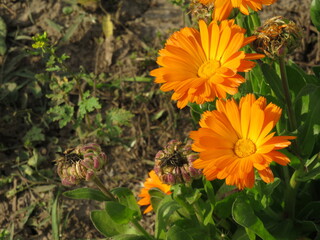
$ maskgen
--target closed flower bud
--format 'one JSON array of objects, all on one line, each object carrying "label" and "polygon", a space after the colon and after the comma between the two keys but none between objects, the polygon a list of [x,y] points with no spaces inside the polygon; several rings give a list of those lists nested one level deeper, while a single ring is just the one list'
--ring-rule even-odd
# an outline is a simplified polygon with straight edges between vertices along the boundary
[{"label": "closed flower bud", "polygon": [[188,141],[185,145],[181,142],[176,140],[171,140],[164,149],[158,152],[155,157],[155,164],[154,171],[159,177],[162,182],[171,185],[179,183],[186,183],[190,182],[194,179],[198,178],[202,176],[202,172],[198,169],[193,168],[192,163],[194,161],[198,158],[198,154],[191,150],[191,141]]},{"label": "closed flower bud", "polygon": [[61,180],[63,185],[74,185],[78,184],[82,180],[90,181],[95,174],[105,165],[107,159],[105,153],[101,149],[99,145],[94,143],[90,143],[85,145],[80,145],[74,148],[67,149],[57,161],[57,172]]},{"label": "closed flower bud", "polygon": [[274,17],[266,21],[261,27],[257,29],[254,35],[256,35],[256,40],[252,42],[252,46],[257,52],[262,53],[273,59],[279,57],[284,56],[288,53],[294,50],[300,43],[302,36],[300,28],[292,21],[290,21],[280,16]]}]

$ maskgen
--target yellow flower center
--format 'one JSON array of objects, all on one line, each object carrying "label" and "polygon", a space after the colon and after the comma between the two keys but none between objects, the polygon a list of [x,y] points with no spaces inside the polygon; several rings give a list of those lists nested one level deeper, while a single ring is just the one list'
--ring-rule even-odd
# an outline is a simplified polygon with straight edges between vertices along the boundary
[{"label": "yellow flower center", "polygon": [[215,60],[208,60],[202,64],[198,70],[198,76],[202,78],[209,78],[215,74],[217,69],[220,68],[221,65],[219,61]]},{"label": "yellow flower center", "polygon": [[249,139],[239,139],[236,143],[234,147],[234,151],[237,156],[241,158],[249,156],[255,153],[256,151],[256,147],[254,143]]}]

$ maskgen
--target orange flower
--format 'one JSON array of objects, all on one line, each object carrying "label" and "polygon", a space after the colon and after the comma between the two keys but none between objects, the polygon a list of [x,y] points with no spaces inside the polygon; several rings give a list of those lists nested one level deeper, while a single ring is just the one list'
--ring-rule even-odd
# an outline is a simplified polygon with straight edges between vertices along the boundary
[{"label": "orange flower", "polygon": [[254,62],[247,60],[263,58],[263,54],[246,53],[238,50],[252,41],[257,37],[244,37],[245,30],[234,23],[234,20],[224,20],[219,24],[214,21],[207,26],[203,20],[199,20],[199,24],[200,32],[193,28],[184,28],[174,34],[167,40],[165,48],[159,51],[159,55],[157,62],[161,67],[150,72],[150,75],[156,77],[155,83],[163,83],[160,89],[164,91],[174,91],[172,99],[178,101],[176,105],[180,108],[184,107],[190,102],[195,102],[199,105],[209,101],[213,101],[216,97],[225,98],[227,93],[232,94],[236,94],[238,90],[238,86],[246,80],[236,72],[247,72],[255,66]]},{"label": "orange flower", "polygon": [[214,4],[215,0],[198,0],[199,2],[205,5],[212,4]]},{"label": "orange flower", "polygon": [[[254,11],[258,11],[262,9],[262,5],[269,5],[273,4],[276,0],[207,0],[210,2],[214,2],[214,6],[215,6],[213,13],[213,19],[216,20],[222,20],[228,18],[233,8],[239,8],[242,14],[249,15],[249,8],[253,10]],[[202,4],[203,0],[199,0]]]},{"label": "orange flower", "polygon": [[217,101],[217,110],[205,112],[200,121],[201,128],[197,131],[191,131],[190,136],[194,141],[192,147],[194,151],[200,152],[200,157],[192,163],[196,169],[203,169],[203,173],[209,181],[216,179],[226,179],[226,184],[231,185],[235,185],[240,189],[254,187],[255,177],[254,169],[258,169],[257,170],[262,180],[267,183],[273,182],[274,179],[273,174],[269,166],[273,161],[281,165],[287,165],[290,161],[288,157],[276,150],[282,149],[292,144],[287,140],[296,138],[291,136],[274,136],[275,132],[270,132],[279,120],[282,110],[277,106],[272,103],[266,104],[266,99],[263,97],[256,99],[253,94],[248,94],[240,100],[239,106],[233,99],[228,101],[220,100]]},{"label": "orange flower", "polygon": [[150,205],[145,209],[144,214],[149,212],[153,210],[151,203],[150,197],[149,190],[153,188],[157,188],[166,194],[171,194],[170,189],[170,185],[164,184],[161,182],[159,178],[156,174],[154,170],[151,170],[149,173],[150,178],[147,178],[144,184],[144,188],[142,188],[140,193],[138,196],[143,199],[138,200],[138,204],[142,206],[146,205]]}]

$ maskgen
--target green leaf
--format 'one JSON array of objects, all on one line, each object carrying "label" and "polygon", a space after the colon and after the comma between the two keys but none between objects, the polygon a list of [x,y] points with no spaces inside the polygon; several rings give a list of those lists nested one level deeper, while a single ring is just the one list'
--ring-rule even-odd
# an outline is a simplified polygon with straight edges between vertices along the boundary
[{"label": "green leaf", "polygon": [[106,211],[102,210],[95,210],[91,212],[91,220],[97,230],[107,237],[111,237],[122,234],[134,234],[137,232],[128,224],[119,224],[115,223]]},{"label": "green leaf", "polygon": [[320,93],[320,88],[318,87],[310,96],[310,98],[309,111],[305,122],[303,126],[299,129],[298,136],[298,140],[301,151],[303,155],[303,156],[308,157],[311,155],[314,147],[315,141],[315,136],[314,127],[315,125],[320,123],[319,113],[320,111],[320,103],[319,99]]},{"label": "green leaf", "polygon": [[64,192],[63,195],[70,198],[75,199],[87,199],[99,201],[107,201],[111,200],[107,197],[99,190],[88,188],[79,188],[77,189],[76,189]]},{"label": "green leaf", "polygon": [[52,225],[52,231],[53,239],[55,240],[59,240],[59,229],[60,221],[58,213],[58,207],[60,192],[61,194],[60,190],[59,190],[56,196],[52,205],[51,215]]},{"label": "green leaf", "polygon": [[205,176],[204,178],[203,176],[203,182],[204,188],[206,192],[208,199],[210,202],[213,207],[215,204],[215,195],[213,187],[210,181],[206,180]]},{"label": "green leaf", "polygon": [[32,128],[27,132],[23,138],[24,146],[30,146],[35,142],[41,142],[45,140],[45,135],[42,133],[43,129],[36,126],[32,126]]},{"label": "green leaf", "polygon": [[59,127],[61,128],[65,127],[68,123],[72,121],[74,112],[74,108],[71,106],[64,104],[65,105],[56,106],[52,108],[51,107],[48,111],[48,113],[54,114],[53,115],[52,121],[58,121],[59,123]]},{"label": "green leaf", "polygon": [[[206,228],[201,227],[198,221],[193,219],[191,219],[181,218],[175,221],[174,222],[174,226],[172,227],[177,227],[185,232],[195,240],[205,240],[220,239],[218,238],[214,238],[215,232],[214,234],[215,227],[211,225]],[[212,235],[211,233],[210,229],[211,231],[212,229]]]},{"label": "green leaf", "polygon": [[292,101],[294,101],[296,96],[297,96],[300,91],[306,84],[306,83],[303,77],[297,69],[291,66],[287,65],[286,67],[286,71],[288,80],[289,88],[293,94],[292,95]]},{"label": "green leaf", "polygon": [[141,213],[140,208],[133,193],[127,188],[121,187],[120,187],[112,190],[112,193],[117,196],[118,199],[121,204],[127,207],[135,212],[135,216],[139,218],[141,218]]},{"label": "green leaf", "polygon": [[318,219],[320,215],[320,201],[313,201],[308,203],[298,212],[297,217],[300,219],[305,220],[314,219]]},{"label": "green leaf", "polygon": [[279,100],[283,103],[284,101],[283,96],[283,92],[280,78],[276,72],[272,67],[267,64],[263,63],[261,66],[261,69],[265,78],[267,83],[268,83],[275,94]]},{"label": "green leaf", "polygon": [[109,201],[110,202],[106,202],[105,210],[115,223],[120,224],[126,224],[130,222],[130,221],[134,219],[135,211],[134,211],[127,207],[117,202]]},{"label": "green leaf", "polygon": [[130,125],[132,119],[134,115],[131,112],[124,109],[118,108],[112,108],[106,112],[107,117],[112,124],[120,126],[124,125],[126,126]]},{"label": "green leaf", "polygon": [[[264,240],[275,240],[275,239],[268,231],[264,226],[262,222],[255,214],[249,203],[242,197],[238,197],[233,204],[232,209],[232,215],[234,220],[240,225],[244,227],[249,229]],[[250,239],[252,238],[251,236]]]},{"label": "green leaf", "polygon": [[6,53],[7,49],[6,43],[5,41],[7,33],[7,27],[5,21],[0,16],[0,56],[2,56]]},{"label": "green leaf", "polygon": [[310,15],[312,22],[318,30],[319,32],[320,30],[320,0],[312,0],[310,8]]},{"label": "green leaf", "polygon": [[89,91],[88,91],[83,94],[83,99],[80,101],[79,106],[79,112],[80,118],[83,118],[86,114],[91,112],[95,110],[96,109],[100,109],[101,107],[100,102],[99,104],[99,99],[95,97],[89,97],[90,93]]},{"label": "green leaf", "polygon": [[150,198],[151,203],[154,211],[156,212],[160,203],[164,198],[167,195],[159,189],[155,188],[153,188],[149,190]]},{"label": "green leaf", "polygon": [[320,80],[320,66],[319,65],[317,66],[313,66],[312,69],[317,78]]},{"label": "green leaf", "polygon": [[201,193],[199,189],[194,189],[183,184],[176,184],[171,187],[173,191],[173,195],[175,200],[177,200],[179,199],[180,201],[188,203],[190,205],[194,204],[201,196]]},{"label": "green leaf", "polygon": [[260,65],[257,65],[248,73],[249,77],[249,81],[247,81],[251,84],[253,92],[262,95],[266,95],[271,94],[271,91],[266,82],[263,75]]},{"label": "green leaf", "polygon": [[172,226],[167,233],[166,238],[166,240],[193,240],[193,239],[185,230],[180,227],[176,226]]},{"label": "green leaf", "polygon": [[77,30],[80,24],[84,18],[85,16],[84,14],[80,14],[70,26],[66,31],[64,36],[61,39],[62,42],[68,42],[72,36]]},{"label": "green leaf", "polygon": [[167,198],[168,201],[162,201],[159,206],[156,213],[156,218],[155,235],[158,240],[161,237],[159,236],[163,236],[167,228],[167,224],[169,223],[169,220],[172,215],[176,210],[180,208],[180,206],[177,202]]},{"label": "green leaf", "polygon": [[233,194],[221,200],[216,202],[215,208],[215,212],[218,217],[221,218],[228,218],[231,214],[232,206],[235,200],[236,196],[236,195]]},{"label": "green leaf", "polygon": [[136,235],[130,234],[120,234],[122,235],[115,236],[114,235],[113,240],[147,240],[147,238],[143,236]]}]

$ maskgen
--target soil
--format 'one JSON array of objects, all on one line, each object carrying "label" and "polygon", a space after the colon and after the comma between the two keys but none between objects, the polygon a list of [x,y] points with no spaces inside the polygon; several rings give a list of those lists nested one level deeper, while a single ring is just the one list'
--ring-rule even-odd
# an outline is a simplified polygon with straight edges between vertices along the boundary
[{"label": "soil", "polygon": [[[52,42],[57,44],[59,53],[65,53],[70,56],[69,66],[77,72],[82,65],[86,72],[97,74],[105,73],[107,79],[121,79],[120,88],[113,92],[103,94],[104,101],[108,103],[108,107],[123,107],[135,114],[131,126],[125,127],[122,138],[130,143],[126,145],[117,145],[103,146],[108,156],[109,162],[102,174],[102,179],[110,189],[117,187],[129,187],[136,195],[149,170],[153,169],[153,157],[171,139],[184,140],[193,128],[188,109],[178,110],[174,102],[170,101],[170,94],[161,93],[158,86],[151,82],[127,81],[138,77],[148,77],[148,72],[157,67],[155,61],[157,54],[170,34],[184,26],[185,15],[178,6],[174,6],[167,0],[101,0],[102,7],[93,0],[79,0],[80,5],[71,0],[24,0],[19,1],[1,0],[0,14],[7,24],[7,43],[8,51],[5,57],[0,58],[2,64],[17,56],[20,49],[30,49],[32,36],[45,31]],[[36,147],[44,160],[40,167],[47,170],[48,179],[35,184],[21,174],[17,167],[20,163],[18,159],[22,152],[32,150],[24,148],[21,139],[30,127],[30,121],[20,112],[15,112],[6,107],[1,107],[1,111],[12,111],[12,118],[9,124],[4,122],[0,123],[0,146],[6,146],[0,153],[0,236],[3,228],[12,234],[13,239],[52,239],[51,219],[52,203],[60,191],[68,190],[57,184],[57,175],[53,172],[56,146],[65,149],[75,142],[74,133],[68,129],[61,130],[55,125],[45,130],[46,140]],[[265,8],[261,13],[263,19],[273,16],[282,15],[294,20],[304,28],[304,37],[302,45],[292,57],[302,66],[306,68],[312,64],[319,63],[320,55],[316,45],[317,37],[316,29],[311,25],[308,9],[311,1],[278,0],[274,5]],[[103,208],[94,201],[76,201],[60,196],[58,200],[61,220],[60,239],[98,239],[103,237],[93,226],[89,218],[90,210]],[[34,74],[43,71],[43,66],[37,57],[31,57],[18,63],[17,68],[28,67]],[[102,26],[106,13],[112,17],[113,33],[106,37]],[[152,232],[152,216],[146,216],[143,220],[145,227]],[[21,76],[11,80],[19,82],[26,80]],[[34,105],[29,100],[26,105],[31,109]],[[71,26],[79,26],[70,34]],[[66,13],[68,9],[72,12]]]}]

